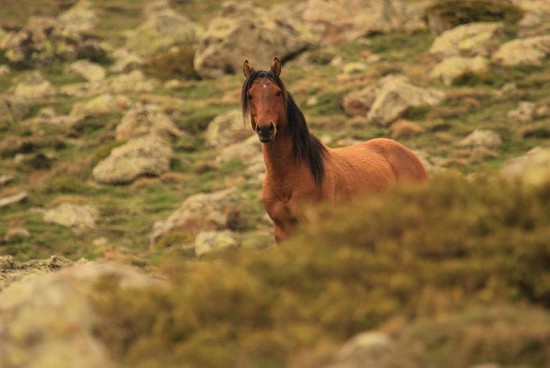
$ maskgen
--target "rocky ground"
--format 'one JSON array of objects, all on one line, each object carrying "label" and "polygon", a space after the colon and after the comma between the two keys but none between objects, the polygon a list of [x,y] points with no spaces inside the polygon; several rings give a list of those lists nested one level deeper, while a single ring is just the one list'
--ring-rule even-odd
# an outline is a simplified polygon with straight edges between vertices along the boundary
[{"label": "rocky ground", "polygon": [[[467,177],[490,176],[517,178],[536,185],[547,182],[550,169],[550,42],[549,30],[550,2],[539,0],[514,0],[496,11],[465,11],[474,19],[454,23],[428,1],[414,0],[373,1],[188,1],[56,1],[51,4],[33,0],[24,6],[8,0],[0,18],[0,264],[0,310],[14,317],[23,312],[5,297],[17,292],[27,273],[68,269],[46,278],[34,277],[36,289],[46,288],[60,278],[76,288],[118,272],[113,264],[140,267],[127,272],[153,272],[174,254],[193,264],[218,248],[262,249],[272,245],[271,227],[259,200],[263,169],[259,143],[243,123],[239,107],[242,62],[247,59],[259,68],[267,68],[275,55],[284,61],[283,78],[304,112],[313,132],[330,146],[344,146],[375,137],[392,137],[416,151],[433,177],[455,170]],[[12,363],[26,344],[29,326],[22,324],[19,335],[8,327],[0,327],[0,356],[7,356],[7,366],[31,366],[29,362]],[[86,325],[85,349],[97,360],[87,360],[90,367],[111,361],[102,345],[92,341],[91,325]],[[384,337],[373,333],[353,340],[373,347],[366,355],[397,348]],[[342,350],[331,366],[353,366],[350,347]],[[91,279],[72,281],[80,268],[97,269]]]}]

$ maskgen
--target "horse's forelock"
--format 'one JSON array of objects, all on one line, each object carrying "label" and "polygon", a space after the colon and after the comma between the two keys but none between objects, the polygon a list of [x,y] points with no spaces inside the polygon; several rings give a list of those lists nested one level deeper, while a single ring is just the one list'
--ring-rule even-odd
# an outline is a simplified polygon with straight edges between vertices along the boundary
[{"label": "horse's forelock", "polygon": [[282,92],[284,97],[285,109],[287,105],[288,93],[285,85],[278,75],[271,71],[257,70],[253,70],[243,84],[243,87],[241,93],[241,106],[243,118],[245,125],[248,120],[250,107],[249,102],[249,91],[253,84],[257,79],[264,78],[270,79],[272,81],[280,88]]}]

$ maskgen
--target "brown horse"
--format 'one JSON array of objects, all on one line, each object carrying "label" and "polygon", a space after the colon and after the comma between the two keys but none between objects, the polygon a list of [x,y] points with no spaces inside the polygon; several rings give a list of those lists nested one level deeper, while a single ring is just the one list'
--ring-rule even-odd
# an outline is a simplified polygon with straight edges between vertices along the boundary
[{"label": "brown horse", "polygon": [[266,171],[262,189],[262,199],[265,209],[274,223],[274,236],[277,243],[291,236],[295,217],[300,206],[306,202],[329,201],[333,203],[339,197],[349,198],[357,193],[365,191],[377,192],[385,189],[394,183],[403,181],[416,183],[424,181],[427,177],[424,167],[413,152],[398,142],[385,138],[374,139],[348,147],[332,149],[326,146],[310,133],[303,114],[280,78],[281,62],[275,58],[269,71],[257,71],[245,60],[243,67],[245,79],[242,89],[241,98],[242,110],[245,121],[249,118],[252,128],[258,135],[261,142]]}]

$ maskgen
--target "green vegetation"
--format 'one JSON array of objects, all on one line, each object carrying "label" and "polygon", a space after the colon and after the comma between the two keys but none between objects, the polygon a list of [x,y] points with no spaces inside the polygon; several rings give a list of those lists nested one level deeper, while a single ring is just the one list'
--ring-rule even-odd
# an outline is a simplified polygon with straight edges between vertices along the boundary
[{"label": "green vegetation", "polygon": [[[550,359],[547,348],[550,338],[550,320],[540,309],[550,307],[550,274],[548,267],[550,248],[550,185],[532,188],[487,178],[472,182],[453,176],[440,178],[421,188],[397,188],[386,194],[343,205],[335,211],[319,211],[302,230],[301,235],[278,249],[259,252],[248,251],[222,253],[201,262],[188,262],[172,255],[163,267],[173,285],[171,289],[142,291],[120,289],[115,280],[104,280],[98,287],[99,295],[94,304],[102,316],[101,335],[117,358],[127,366],[153,366],[157,364],[192,366],[289,366],[292,358],[300,354],[309,357],[309,367],[354,334],[371,329],[390,328],[396,318],[401,321],[394,332],[403,349],[402,355],[408,358],[406,365],[411,367],[456,362],[450,366],[461,367],[490,361],[506,365],[542,366]],[[419,352],[413,346],[429,346],[429,351]],[[438,315],[438,323],[423,320]],[[327,350],[317,357],[319,347]],[[533,311],[526,314],[517,309]]]}]

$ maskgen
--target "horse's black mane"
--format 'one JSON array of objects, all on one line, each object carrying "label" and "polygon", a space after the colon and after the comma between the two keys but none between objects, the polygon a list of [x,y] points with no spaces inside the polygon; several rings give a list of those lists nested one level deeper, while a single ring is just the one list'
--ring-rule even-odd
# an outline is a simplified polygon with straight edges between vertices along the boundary
[{"label": "horse's black mane", "polygon": [[267,78],[274,82],[283,92],[285,99],[287,122],[287,126],[291,135],[293,144],[293,157],[295,161],[302,161],[306,163],[317,184],[321,185],[325,176],[324,163],[323,159],[326,153],[326,149],[316,137],[310,133],[304,116],[291,95],[287,90],[283,82],[278,75],[271,71],[259,71],[253,70],[245,81],[243,85],[241,96],[241,104],[243,117],[246,121],[249,117],[249,101],[248,92],[255,80],[259,78]]}]

